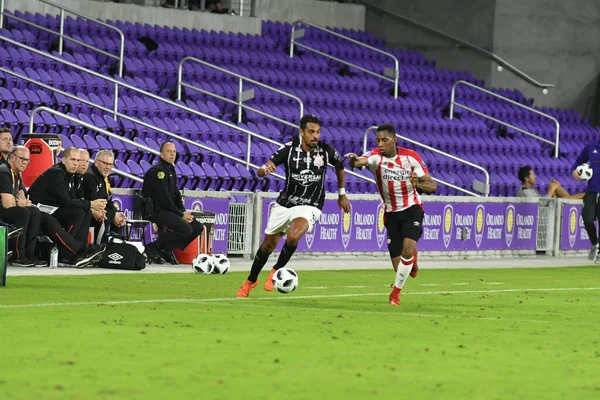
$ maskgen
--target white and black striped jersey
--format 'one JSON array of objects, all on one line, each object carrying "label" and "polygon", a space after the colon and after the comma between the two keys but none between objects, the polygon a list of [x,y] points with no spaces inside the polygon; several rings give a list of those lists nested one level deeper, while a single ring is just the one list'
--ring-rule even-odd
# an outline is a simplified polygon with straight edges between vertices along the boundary
[{"label": "white and black striped jersey", "polygon": [[301,205],[309,205],[321,209],[324,205],[326,169],[329,164],[335,165],[342,161],[340,155],[333,147],[321,141],[312,151],[306,152],[302,148],[298,137],[292,141],[285,144],[274,153],[270,159],[276,166],[283,164],[286,174],[286,186],[277,199],[277,203],[288,208]]}]

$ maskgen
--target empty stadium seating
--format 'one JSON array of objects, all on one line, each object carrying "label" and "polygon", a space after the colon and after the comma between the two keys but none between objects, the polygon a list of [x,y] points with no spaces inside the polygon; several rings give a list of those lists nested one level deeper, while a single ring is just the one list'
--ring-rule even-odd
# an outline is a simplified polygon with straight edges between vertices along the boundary
[{"label": "empty stadium seating", "polygon": [[[420,53],[403,50],[390,50],[400,61],[400,98],[393,99],[391,84],[300,49],[292,59],[288,54],[290,24],[263,22],[262,36],[106,21],[124,31],[125,37],[125,72],[122,81],[167,98],[172,97],[176,87],[178,62],[185,56],[194,56],[296,95],[303,100],[307,112],[319,116],[323,121],[322,140],[330,142],[342,153],[361,151],[364,132],[369,126],[391,121],[403,135],[488,168],[491,178],[491,194],[497,196],[514,195],[518,186],[516,172],[519,166],[530,163],[536,170],[542,192],[550,179],[559,178],[570,193],[583,187],[568,177],[570,165],[583,144],[594,139],[598,133],[573,110],[540,109],[559,120],[561,125],[561,157],[555,160],[548,145],[458,108],[455,120],[446,117],[452,84],[458,80],[485,85],[466,71],[451,71],[438,68]],[[0,72],[0,97],[3,121],[19,136],[28,124],[30,111],[41,105],[51,107],[155,149],[168,137],[150,128],[122,119],[115,121],[107,112]],[[247,138],[244,133],[121,87],[119,94],[119,111],[151,125],[245,160]],[[278,191],[283,183],[274,178],[261,179],[242,165],[180,140],[175,140],[180,157],[177,166],[181,188],[203,190]],[[4,42],[0,47],[0,65],[22,75],[72,94],[109,109],[113,106],[114,85],[100,78]],[[156,160],[154,156],[132,145],[108,138],[42,111],[34,122],[37,132],[60,133],[64,143],[95,150],[108,147],[117,150],[116,169],[140,175]],[[56,53],[56,36],[9,18],[0,35],[46,51],[85,68],[116,76],[115,59],[66,40],[63,56]],[[467,87],[458,87],[457,98],[461,103],[549,139],[554,139],[554,126],[539,116]],[[302,43],[380,73],[390,62],[385,56],[308,27]],[[182,72],[185,82],[234,100],[238,89],[237,80],[205,66],[189,63]],[[421,153],[433,175],[461,187],[470,189],[472,178],[483,179],[482,174],[472,168],[431,152],[406,144]],[[65,33],[112,54],[118,54],[118,36],[108,29],[81,19],[66,18]],[[255,97],[251,106],[290,122],[297,123],[298,108],[292,99],[255,86]],[[189,90],[180,104],[222,120],[234,122],[237,114],[235,105]],[[295,129],[248,110],[239,126],[281,142],[289,140]],[[277,147],[255,138],[252,143],[251,162],[261,165]],[[19,17],[58,31],[58,16],[17,12]],[[375,186],[355,177],[347,177],[348,192],[376,192]],[[386,47],[368,32],[339,30],[350,37],[379,48]],[[534,99],[527,99],[518,90],[492,89],[497,93],[522,104],[534,106]],[[138,187],[139,183],[115,176],[115,186]],[[439,195],[457,195],[462,192],[440,185]],[[335,179],[327,178],[327,189],[335,192]],[[139,38],[148,38],[155,42],[156,48],[144,44]]]}]

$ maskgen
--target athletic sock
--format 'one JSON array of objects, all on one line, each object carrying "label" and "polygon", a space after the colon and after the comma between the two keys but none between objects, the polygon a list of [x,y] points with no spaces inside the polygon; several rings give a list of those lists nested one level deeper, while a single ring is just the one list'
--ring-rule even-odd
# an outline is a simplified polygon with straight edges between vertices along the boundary
[{"label": "athletic sock", "polygon": [[412,268],[414,261],[414,257],[407,259],[401,257],[401,262],[398,266],[394,286],[399,289],[403,289],[402,288]]},{"label": "athletic sock", "polygon": [[278,259],[277,262],[273,268],[277,270],[285,266],[289,261],[297,248],[297,244],[296,246],[289,246],[287,242],[286,242],[283,247]]},{"label": "athletic sock", "polygon": [[256,282],[259,274],[264,266],[267,262],[270,255],[270,253],[263,252],[261,246],[257,252],[254,259],[251,269],[250,273],[247,279],[252,282]]}]

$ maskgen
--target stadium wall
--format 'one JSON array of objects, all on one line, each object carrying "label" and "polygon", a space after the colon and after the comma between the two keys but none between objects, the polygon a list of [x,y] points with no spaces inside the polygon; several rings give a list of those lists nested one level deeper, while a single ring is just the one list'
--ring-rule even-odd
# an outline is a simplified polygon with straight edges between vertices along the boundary
[{"label": "stadium wall", "polygon": [[[551,83],[556,85],[545,97],[540,89],[532,86],[506,70],[499,72],[495,63],[472,51],[460,48],[450,41],[368,9],[366,15],[366,29],[393,46],[417,50],[436,60],[439,67],[472,71],[477,78],[485,79],[487,85],[505,88],[518,88],[528,97],[534,97],[538,106],[576,109],[584,116],[596,120],[593,114],[584,115],[588,101],[595,95],[600,71],[600,54],[597,50],[600,46],[600,3],[596,0],[526,0],[423,0],[419,2],[408,0],[368,0],[375,5],[380,6],[470,42],[487,50],[492,51],[541,83]],[[589,108],[597,110],[597,103],[593,102]]]},{"label": "stadium wall", "polygon": [[[73,10],[94,18],[126,21],[171,26],[221,31],[260,34],[262,20],[273,20],[283,22],[291,22],[301,19],[328,26],[363,30],[365,25],[365,11],[364,6],[309,0],[257,0],[257,12],[258,18],[244,17],[197,12],[117,3],[86,0],[52,0],[56,3]],[[17,9],[23,12],[58,14],[58,9],[35,0],[5,0],[6,9],[13,11]]]}]

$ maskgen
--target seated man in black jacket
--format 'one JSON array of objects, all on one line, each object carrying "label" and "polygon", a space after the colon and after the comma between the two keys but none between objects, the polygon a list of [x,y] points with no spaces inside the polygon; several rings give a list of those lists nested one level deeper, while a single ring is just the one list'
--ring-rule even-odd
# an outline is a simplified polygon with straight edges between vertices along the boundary
[{"label": "seated man in black jacket", "polygon": [[173,142],[164,142],[160,148],[160,160],[146,172],[143,183],[142,192],[143,197],[154,199],[154,212],[150,220],[156,224],[168,227],[169,231],[161,235],[158,240],[145,247],[147,252],[154,262],[160,262],[161,257],[173,264],[178,264],[174,256],[172,250],[176,248],[183,249],[203,232],[203,225],[196,220],[191,213],[184,208],[181,194],[177,188],[177,178],[174,165],[177,153]]},{"label": "seated man in black jacket", "polygon": [[83,197],[88,200],[105,199],[107,200],[106,208],[102,211],[92,210],[92,225],[95,229],[96,243],[99,243],[106,233],[110,231],[111,227],[120,229],[126,224],[126,218],[124,213],[117,209],[111,200],[112,195],[108,177],[112,170],[114,163],[114,157],[112,152],[108,150],[102,150],[97,153],[94,163],[83,176]]},{"label": "seated man in black jacket", "polygon": [[30,152],[25,146],[14,146],[7,156],[9,161],[0,165],[0,219],[23,229],[22,235],[15,240],[15,258],[12,265],[28,267],[33,266],[47,266],[46,262],[38,259],[35,255],[35,249],[41,220],[40,211],[26,198],[26,192],[21,179],[21,174],[26,168],[30,161]]},{"label": "seated man in black jacket", "polygon": [[[92,210],[104,210],[106,203],[106,199],[99,199],[92,201],[72,198],[70,190],[73,183],[72,176],[77,170],[80,158],[79,151],[73,147],[68,147],[64,151],[61,163],[52,166],[36,178],[29,190],[30,199],[35,204],[41,204],[58,207],[51,216],[58,221],[60,225],[75,241],[84,247],[77,246],[98,254],[99,248],[92,246],[86,246]],[[82,254],[76,255],[61,251],[59,246],[59,262],[69,265]],[[54,232],[44,232],[54,241]],[[47,229],[54,231],[54,224]],[[42,221],[42,230],[44,230],[44,221]]]}]

